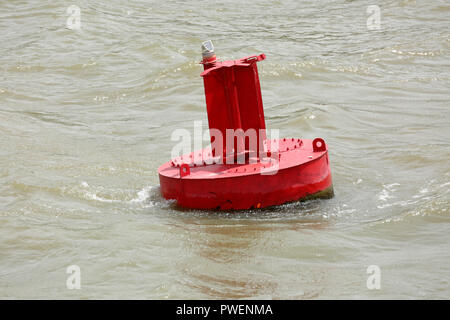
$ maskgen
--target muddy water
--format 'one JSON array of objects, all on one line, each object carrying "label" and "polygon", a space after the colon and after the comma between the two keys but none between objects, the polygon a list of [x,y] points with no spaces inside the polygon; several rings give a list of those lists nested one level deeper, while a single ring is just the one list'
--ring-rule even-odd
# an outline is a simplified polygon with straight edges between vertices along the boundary
[{"label": "muddy water", "polygon": [[[449,124],[450,72],[449,5],[447,1],[379,1],[381,29],[368,29],[367,1],[258,1],[247,7],[238,2],[163,2],[114,0],[110,1],[76,1],[80,11],[80,29],[74,29],[66,1],[2,1],[0,10],[0,298],[133,298],[160,299],[259,298],[266,299],[383,298],[449,298],[450,264],[450,164]],[[169,159],[174,142],[169,139],[175,129],[193,130],[195,120],[207,123],[199,61],[201,41],[212,38],[218,55],[227,60],[265,52],[267,59],[259,64],[267,128],[279,128],[281,136],[307,138],[322,137],[329,143],[335,198],[291,204],[267,210],[227,213],[180,210],[172,202],[161,199],[156,168]],[[78,265],[81,272],[81,290],[67,290],[67,266]],[[367,268],[376,264],[381,272],[380,289],[369,290]]]}]

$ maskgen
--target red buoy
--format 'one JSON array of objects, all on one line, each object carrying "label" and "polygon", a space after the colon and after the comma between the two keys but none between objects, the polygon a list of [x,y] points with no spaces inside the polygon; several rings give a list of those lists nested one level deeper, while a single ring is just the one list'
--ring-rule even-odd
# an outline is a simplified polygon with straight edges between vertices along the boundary
[{"label": "red buoy", "polygon": [[310,197],[329,197],[333,195],[333,191],[327,146],[322,138],[311,140],[294,138],[272,139],[267,138],[257,63],[265,59],[265,54],[229,61],[217,61],[211,41],[202,44],[204,72],[200,75],[203,77],[211,142],[211,146],[176,158],[160,166],[158,170],[162,195],[167,199],[175,199],[179,206],[188,208],[230,210],[260,208],[301,200]]}]

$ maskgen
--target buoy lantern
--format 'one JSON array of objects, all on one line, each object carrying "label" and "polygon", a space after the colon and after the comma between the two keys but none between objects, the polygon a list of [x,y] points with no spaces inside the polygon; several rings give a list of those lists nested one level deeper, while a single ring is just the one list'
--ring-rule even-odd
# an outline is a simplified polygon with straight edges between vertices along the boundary
[{"label": "buoy lantern", "polygon": [[312,140],[295,138],[269,139],[267,136],[257,64],[266,58],[264,54],[228,61],[220,61],[216,58],[212,41],[207,41],[202,44],[202,51],[204,71],[200,74],[203,77],[211,145],[206,148],[182,155],[163,164],[158,169],[161,192],[165,199],[174,199],[180,207],[199,209],[238,210],[267,207],[314,197],[328,198],[333,196],[333,190],[327,145],[323,139],[317,138]]}]

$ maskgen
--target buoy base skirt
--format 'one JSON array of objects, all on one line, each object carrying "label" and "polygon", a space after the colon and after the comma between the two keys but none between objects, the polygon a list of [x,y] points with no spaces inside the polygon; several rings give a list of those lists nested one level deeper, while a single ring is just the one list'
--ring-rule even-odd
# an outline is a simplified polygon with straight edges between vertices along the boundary
[{"label": "buoy base skirt", "polygon": [[211,157],[211,149],[204,149],[172,160],[164,164],[158,169],[162,194],[164,198],[176,200],[179,207],[198,209],[234,210],[241,210],[267,207],[295,201],[304,200],[313,197],[329,197],[333,196],[332,180],[327,147],[321,138],[313,140],[288,139],[272,140],[278,143],[278,162],[266,157],[258,161],[249,161],[243,164],[226,164],[214,163]]}]

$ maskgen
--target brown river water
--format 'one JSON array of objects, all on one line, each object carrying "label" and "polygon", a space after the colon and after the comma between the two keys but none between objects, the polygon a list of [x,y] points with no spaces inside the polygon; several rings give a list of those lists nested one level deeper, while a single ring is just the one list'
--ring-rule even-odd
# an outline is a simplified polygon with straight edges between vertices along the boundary
[{"label": "brown river water", "polygon": [[[75,1],[79,14],[69,1],[0,1],[0,299],[19,299],[229,299],[240,298],[265,299],[450,299],[450,266],[450,2],[441,0],[329,1],[259,0],[248,5],[240,1]],[[157,167],[170,159],[174,129],[193,130],[195,120],[207,127],[203,83],[200,76],[201,42],[212,39],[218,55],[223,59],[236,59],[265,52],[267,59],[258,63],[267,128],[280,129],[280,137],[321,138],[328,142],[335,197],[288,204],[273,208],[232,213],[182,209],[160,197]],[[80,289],[69,289],[67,267],[79,266]],[[378,266],[379,288],[367,284],[371,266]],[[380,24],[373,23],[371,4],[380,6]]]}]

